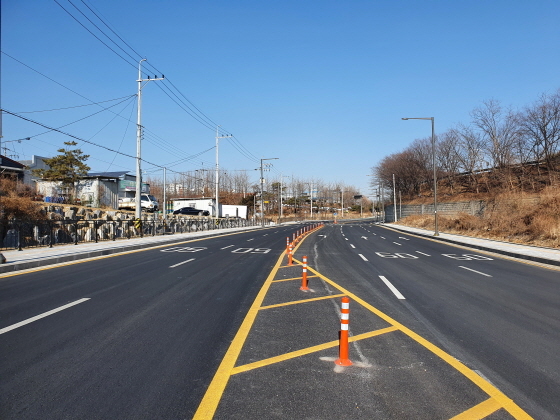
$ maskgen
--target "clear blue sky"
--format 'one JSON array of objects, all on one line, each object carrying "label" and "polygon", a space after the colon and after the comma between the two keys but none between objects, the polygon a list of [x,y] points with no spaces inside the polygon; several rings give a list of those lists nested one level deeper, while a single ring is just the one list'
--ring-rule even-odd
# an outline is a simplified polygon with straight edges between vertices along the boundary
[{"label": "clear blue sky", "polygon": [[[253,169],[259,165],[256,159],[278,157],[273,173],[308,179],[314,178],[354,185],[368,196],[370,168],[386,155],[405,149],[414,139],[431,135],[428,121],[401,121],[401,117],[435,117],[437,132],[443,132],[458,122],[469,122],[469,112],[490,97],[518,110],[532,103],[542,93],[560,88],[560,3],[556,0],[520,1],[410,1],[313,1],[221,0],[217,1],[71,0],[2,0],[2,108],[52,127],[60,127],[101,110],[97,105],[49,112],[27,112],[67,108],[136,94],[138,53],[168,78],[211,122],[200,123],[175,104],[153,81],[143,89],[143,124],[149,132],[143,144],[143,158],[164,167],[215,146],[213,123],[219,124],[253,154],[250,160],[227,140],[220,143],[220,164],[228,170]],[[135,156],[136,101],[131,99],[112,108],[121,118],[106,111],[61,129],[76,136]],[[22,159],[30,159],[33,154],[52,157],[68,138],[45,129],[7,114],[3,117],[3,142],[30,137],[29,141],[5,144]],[[79,147],[92,156],[88,162],[93,171],[135,170],[134,160],[81,142]],[[172,168],[179,171],[214,167],[214,149]],[[135,58],[130,58],[112,44],[72,6],[72,2]],[[129,65],[78,24],[59,4],[127,59]],[[134,51],[125,45],[85,7],[89,5]],[[82,98],[9,57],[10,56],[88,99]],[[120,101],[104,103],[105,108]]]}]

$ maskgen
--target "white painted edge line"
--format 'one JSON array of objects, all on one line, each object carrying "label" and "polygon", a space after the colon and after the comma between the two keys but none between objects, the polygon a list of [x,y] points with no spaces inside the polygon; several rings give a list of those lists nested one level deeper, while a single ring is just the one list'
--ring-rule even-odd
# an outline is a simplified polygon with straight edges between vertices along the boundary
[{"label": "white painted edge line", "polygon": [[365,261],[368,261],[368,259],[361,254],[357,254]]},{"label": "white painted edge line", "polygon": [[400,299],[404,300],[406,298],[389,282],[391,281],[387,280],[384,276],[378,276],[395,295],[398,299]]},{"label": "white painted edge line", "polygon": [[401,246],[403,245],[397,242],[392,242],[397,245]]},{"label": "white painted edge line", "polygon": [[49,311],[48,311],[36,316],[20,322],[4,328],[0,330],[0,335],[20,327],[38,320],[53,314],[66,309],[73,306],[84,302],[91,299],[89,298],[83,298],[78,300]]},{"label": "white painted edge line", "polygon": [[423,255],[428,256],[432,256],[430,255],[419,251],[415,251],[415,252],[420,254]]},{"label": "white painted edge line", "polygon": [[352,244],[350,244],[351,247],[355,249],[356,247]]},{"label": "white painted edge line", "polygon": [[192,261],[196,259],[194,258],[192,258],[190,259],[177,264],[170,266],[168,267],[170,268],[174,268],[181,265]]},{"label": "white painted edge line", "polygon": [[235,245],[230,245],[222,248],[220,248],[221,250],[229,248],[234,246]]},{"label": "white painted edge line", "polygon": [[476,273],[487,277],[491,277],[493,276],[473,269],[467,268],[469,267],[460,266],[459,267]]}]

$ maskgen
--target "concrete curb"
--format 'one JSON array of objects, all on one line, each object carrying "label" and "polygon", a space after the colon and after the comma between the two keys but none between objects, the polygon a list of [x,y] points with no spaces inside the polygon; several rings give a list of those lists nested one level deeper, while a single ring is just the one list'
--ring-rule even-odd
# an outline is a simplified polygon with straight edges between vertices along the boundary
[{"label": "concrete curb", "polygon": [[[482,250],[512,257],[536,262],[549,265],[560,266],[560,261],[539,257],[523,254],[516,252],[508,251],[486,246],[468,243],[439,236],[435,236],[405,229],[396,226],[384,225],[386,227],[397,230],[401,232],[417,235],[438,241],[445,242],[472,248]],[[531,245],[524,245],[532,248],[539,249],[539,247],[529,246]]]}]

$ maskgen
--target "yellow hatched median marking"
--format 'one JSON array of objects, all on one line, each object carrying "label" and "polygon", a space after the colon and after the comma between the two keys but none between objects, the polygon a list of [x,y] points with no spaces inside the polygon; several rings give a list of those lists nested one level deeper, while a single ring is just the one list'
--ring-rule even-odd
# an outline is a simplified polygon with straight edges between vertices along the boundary
[{"label": "yellow hatched median marking", "polygon": [[492,398],[489,399],[454,417],[449,420],[469,420],[482,419],[502,408],[500,404]]},{"label": "yellow hatched median marking", "polygon": [[[300,280],[300,282],[302,278],[301,277],[297,277],[295,278],[281,279],[277,280],[273,280],[272,283],[276,283],[288,281]],[[319,276],[313,275],[308,275],[307,278],[317,277]]]},{"label": "yellow hatched median marking", "polygon": [[277,304],[265,306],[263,306],[259,309],[261,310],[273,308],[286,306],[299,304],[302,303],[307,303],[309,302],[323,300],[346,296],[343,294],[338,294],[336,295],[332,295],[319,297],[308,299],[300,300]]},{"label": "yellow hatched median marking", "polygon": [[[231,372],[232,375],[277,363],[298,357],[338,346],[340,341],[338,340],[333,341],[310,347],[284,354],[248,364],[236,367]],[[384,334],[390,332],[397,331],[397,327],[388,327],[382,329],[349,337],[349,342],[357,341]]]}]

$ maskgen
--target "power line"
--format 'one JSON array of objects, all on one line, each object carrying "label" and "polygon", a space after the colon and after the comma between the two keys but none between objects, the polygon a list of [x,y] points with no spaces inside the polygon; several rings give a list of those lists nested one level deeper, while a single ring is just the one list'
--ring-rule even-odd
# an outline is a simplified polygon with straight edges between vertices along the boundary
[{"label": "power line", "polygon": [[103,103],[115,101],[117,100],[130,98],[135,96],[137,95],[131,95],[123,97],[93,103],[87,104],[68,107],[52,109],[47,110],[29,111],[22,111],[16,112],[19,114],[34,113],[38,113],[56,111],[71,109],[90,106],[94,105],[98,105]]}]

